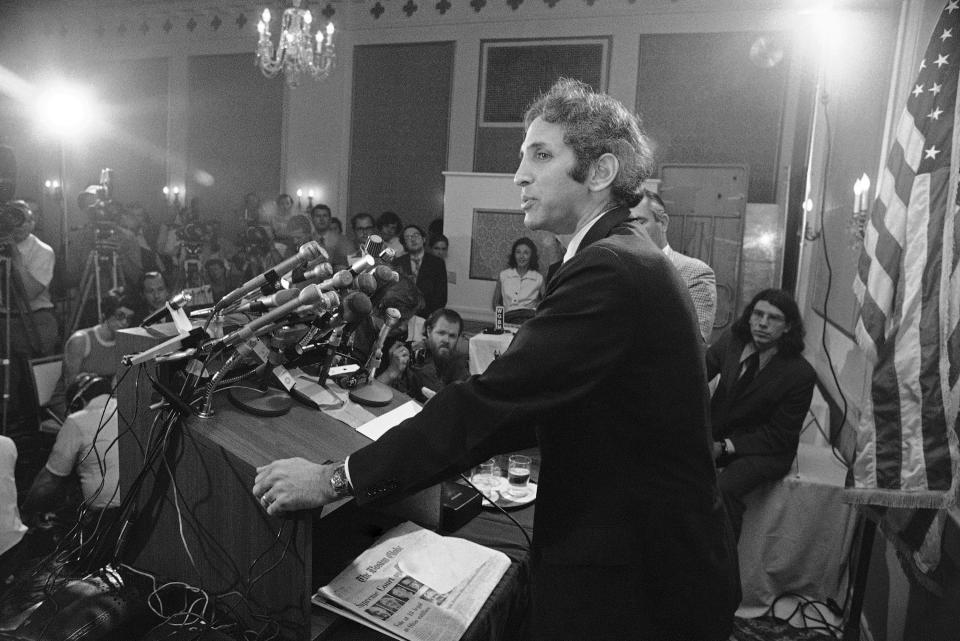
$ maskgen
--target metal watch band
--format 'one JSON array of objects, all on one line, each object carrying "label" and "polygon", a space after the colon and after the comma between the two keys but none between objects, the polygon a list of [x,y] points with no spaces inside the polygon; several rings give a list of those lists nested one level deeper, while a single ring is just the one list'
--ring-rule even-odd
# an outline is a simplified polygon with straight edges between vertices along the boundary
[{"label": "metal watch band", "polygon": [[330,480],[331,486],[336,496],[340,498],[352,495],[352,489],[350,486],[345,470],[345,466],[342,462],[334,470]]}]

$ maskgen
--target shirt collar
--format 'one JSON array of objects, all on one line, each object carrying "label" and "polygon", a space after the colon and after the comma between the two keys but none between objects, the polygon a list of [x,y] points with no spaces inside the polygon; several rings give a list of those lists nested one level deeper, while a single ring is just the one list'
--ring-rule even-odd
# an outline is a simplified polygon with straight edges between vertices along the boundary
[{"label": "shirt collar", "polygon": [[563,258],[564,264],[576,254],[583,239],[594,225],[606,214],[616,207],[603,210],[573,235],[568,246]]}]

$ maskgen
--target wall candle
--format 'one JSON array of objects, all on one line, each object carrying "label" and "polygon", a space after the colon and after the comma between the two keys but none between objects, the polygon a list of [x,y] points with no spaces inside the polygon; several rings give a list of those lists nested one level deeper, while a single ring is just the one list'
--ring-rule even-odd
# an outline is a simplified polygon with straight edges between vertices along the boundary
[{"label": "wall candle", "polygon": [[861,177],[862,195],[862,206],[861,211],[866,212],[869,208],[869,197],[871,182],[868,176],[864,173]]}]

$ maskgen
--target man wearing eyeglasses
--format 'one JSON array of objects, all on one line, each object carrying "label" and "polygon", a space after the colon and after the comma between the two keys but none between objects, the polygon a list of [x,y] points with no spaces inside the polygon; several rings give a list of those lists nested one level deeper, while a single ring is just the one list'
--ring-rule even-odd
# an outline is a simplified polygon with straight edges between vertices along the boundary
[{"label": "man wearing eyeglasses", "polygon": [[116,344],[116,335],[119,330],[127,327],[134,314],[133,310],[125,305],[121,298],[115,292],[110,292],[101,299],[101,321],[98,325],[76,331],[66,342],[64,353],[63,378],[64,386],[68,387],[82,374],[96,374],[110,381],[116,373],[121,356]]},{"label": "man wearing eyeglasses", "polygon": [[374,218],[370,214],[364,213],[357,213],[351,219],[351,225],[356,246],[355,251],[348,256],[348,261],[352,262],[361,256],[360,249],[364,247],[370,237],[376,230]]},{"label": "man wearing eyeglasses", "polygon": [[810,406],[816,378],[815,371],[802,356],[805,329],[797,304],[786,291],[767,288],[756,295],[733,326],[708,349],[706,359],[708,380],[719,374],[720,379],[711,401],[711,418],[713,433],[713,455],[719,470],[719,485],[735,534],[739,538],[745,507],[743,497],[761,484],[781,478],[787,474],[797,451],[804,418]]}]

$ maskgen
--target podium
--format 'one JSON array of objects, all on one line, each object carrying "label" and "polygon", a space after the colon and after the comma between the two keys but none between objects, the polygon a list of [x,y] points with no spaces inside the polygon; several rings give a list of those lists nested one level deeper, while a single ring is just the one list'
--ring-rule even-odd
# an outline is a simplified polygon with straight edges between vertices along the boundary
[{"label": "podium", "polygon": [[[222,392],[214,396],[215,415],[211,418],[185,417],[173,430],[165,459],[148,464],[135,504],[136,516],[128,533],[122,561],[166,580],[182,581],[213,594],[233,593],[223,599],[242,617],[251,629],[263,627],[266,617],[280,624],[282,638],[312,640],[310,598],[315,590],[315,541],[338,541],[337,518],[325,519],[347,501],[285,517],[269,517],[251,493],[257,467],[279,458],[302,457],[315,462],[342,459],[371,440],[318,410],[296,403],[287,415],[267,419],[244,414],[232,406]],[[144,453],[156,412],[149,406],[158,399],[144,373],[135,366],[123,379],[118,390],[120,483],[121,496],[129,497],[134,481],[145,468]],[[146,330],[140,327],[120,331],[117,341],[122,354],[138,353],[175,334],[171,323]],[[429,511],[439,512],[439,486],[411,497],[399,509],[409,518],[429,527]],[[376,413],[386,412],[409,399],[397,393],[393,402]],[[164,374],[151,362],[144,365],[152,377]]]}]

